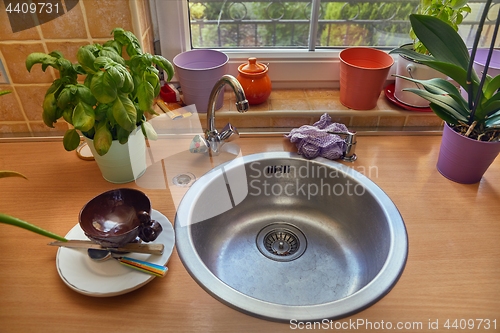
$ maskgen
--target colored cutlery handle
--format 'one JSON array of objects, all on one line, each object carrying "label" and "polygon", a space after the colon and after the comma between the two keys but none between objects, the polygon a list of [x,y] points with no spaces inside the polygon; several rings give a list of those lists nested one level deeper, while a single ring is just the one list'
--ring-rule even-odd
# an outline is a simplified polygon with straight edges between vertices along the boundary
[{"label": "colored cutlery handle", "polygon": [[165,277],[168,268],[164,266],[132,258],[128,257],[116,257],[116,259],[122,264],[137,270],[159,277]]}]

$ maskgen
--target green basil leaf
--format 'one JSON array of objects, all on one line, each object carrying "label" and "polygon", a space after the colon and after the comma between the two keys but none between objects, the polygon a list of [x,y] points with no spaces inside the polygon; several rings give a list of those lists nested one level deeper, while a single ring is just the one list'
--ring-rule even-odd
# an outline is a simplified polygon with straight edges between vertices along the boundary
[{"label": "green basil leaf", "polygon": [[145,111],[149,111],[153,103],[154,97],[155,97],[154,92],[154,88],[148,81],[144,81],[139,84],[137,91],[138,106],[140,110]]},{"label": "green basil leaf", "polygon": [[124,71],[126,72],[123,72],[124,77],[123,75],[124,80],[123,85],[120,90],[121,92],[126,93],[131,93],[134,89],[134,84],[133,79],[131,75],[128,71]]},{"label": "green basil leaf", "polygon": [[30,72],[33,65],[39,63],[46,66],[41,66],[44,72],[48,65],[52,66],[52,67],[56,68],[57,64],[57,62],[56,64],[57,58],[51,56],[44,53],[36,52],[29,54],[25,62],[26,67],[28,71],[29,72]]},{"label": "green basil leaf", "polygon": [[83,102],[79,102],[76,106],[73,112],[73,126],[77,129],[81,130],[83,132],[90,130],[94,125],[95,121],[95,117],[93,108],[89,105]]},{"label": "green basil leaf", "polygon": [[128,142],[128,139],[131,132],[125,129],[120,126],[117,126],[117,138],[120,143],[120,144],[124,144]]},{"label": "green basil leaf", "polygon": [[67,86],[60,92],[58,97],[57,98],[57,106],[62,109],[65,109],[72,101],[74,96],[71,92],[70,88]]},{"label": "green basil leaf", "polygon": [[94,108],[95,117],[97,121],[100,121],[107,118],[107,115],[108,111],[111,107],[111,105],[109,104],[99,103],[95,109]]},{"label": "green basil leaf", "polygon": [[74,108],[73,107],[69,107],[65,109],[64,109],[62,113],[62,116],[65,121],[72,125],[73,125],[73,112]]},{"label": "green basil leaf", "polygon": [[147,122],[143,122],[141,125],[141,128],[145,137],[150,140],[157,140],[158,137],[157,133],[151,123]]},{"label": "green basil leaf", "polygon": [[77,94],[80,100],[87,104],[92,106],[96,104],[98,102],[92,93],[92,92],[87,86],[80,84],[76,84],[77,90]]},{"label": "green basil leaf", "polygon": [[114,118],[118,124],[126,130],[131,131],[135,128],[137,120],[137,115],[135,107],[132,101],[128,97],[128,96],[124,94],[120,94],[113,104],[112,109],[112,113]]},{"label": "green basil leaf", "polygon": [[77,53],[77,59],[79,63],[86,72],[93,74],[96,72],[96,68],[94,66],[94,62],[96,58],[92,52],[96,50],[95,46],[91,45],[88,45],[80,47]]},{"label": "green basil leaf", "polygon": [[125,61],[121,56],[116,50],[114,47],[106,46],[105,45],[101,51],[100,50],[100,55],[104,57],[107,57],[111,59],[115,62],[120,64],[124,66],[125,65]]},{"label": "green basil leaf", "polygon": [[101,124],[100,123],[96,131],[93,139],[94,147],[97,153],[101,156],[105,155],[109,150],[111,146],[112,142],[112,136],[110,131],[105,122]]},{"label": "green basil leaf", "polygon": [[145,79],[151,84],[154,89],[153,96],[153,98],[157,96],[159,96],[158,95],[160,91],[160,81],[158,75],[155,73],[159,72],[153,67],[150,68],[155,70],[153,71],[149,71],[145,73]]},{"label": "green basil leaf", "polygon": [[97,100],[101,103],[111,103],[116,99],[117,95],[117,89],[115,84],[113,80],[107,73],[103,71],[99,71],[93,76],[90,87],[92,93]]},{"label": "green basil leaf", "polygon": [[110,66],[106,71],[107,73],[112,79],[117,87],[120,88],[123,86],[125,78],[124,77],[123,73],[115,66]]},{"label": "green basil leaf", "polygon": [[80,143],[80,137],[76,130],[74,129],[70,129],[65,132],[63,139],[63,145],[66,150],[69,151],[75,150],[79,145]]},{"label": "green basil leaf", "polygon": [[53,125],[57,120],[57,101],[54,93],[50,93],[45,96],[43,103],[43,110],[42,117],[45,124],[46,125],[53,128],[55,126]]},{"label": "green basil leaf", "polygon": [[165,58],[159,55],[154,55],[153,57],[153,61],[154,63],[165,71],[167,75],[167,81],[170,81],[173,77],[175,72],[172,63]]},{"label": "green basil leaf", "polygon": [[112,48],[121,58],[122,52],[122,45],[118,42],[115,40],[109,40],[103,44],[104,48],[109,49],[107,48]]}]

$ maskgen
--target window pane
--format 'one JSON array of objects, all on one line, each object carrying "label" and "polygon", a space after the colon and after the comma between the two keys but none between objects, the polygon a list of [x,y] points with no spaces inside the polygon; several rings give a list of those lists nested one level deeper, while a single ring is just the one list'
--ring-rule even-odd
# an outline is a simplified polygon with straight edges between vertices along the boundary
[{"label": "window pane", "polygon": [[375,1],[365,2],[348,2],[322,1],[317,40],[316,45],[320,47],[370,46],[386,46],[395,47],[411,41],[408,34],[410,27],[408,19],[409,15],[416,10],[419,1],[387,1],[379,2]]},{"label": "window pane", "polygon": [[250,48],[263,47],[280,48],[284,47],[291,48],[307,48],[309,32],[311,5],[310,1],[293,1],[289,2],[271,1],[245,1],[241,2],[204,0],[203,2],[189,1],[192,43],[193,48],[205,48],[209,47],[226,48]]},{"label": "window pane", "polygon": [[[192,48],[229,48],[233,49],[244,48],[308,49],[315,48],[341,48],[351,46],[371,46],[391,48],[411,42],[409,35],[410,25],[408,20],[409,14],[416,12],[420,0],[387,0],[383,1],[371,0],[360,1],[352,0],[321,0],[317,18],[312,18],[317,24],[317,33],[311,46],[309,42],[312,2],[317,0],[291,0],[287,1],[275,0],[222,1],[218,0],[189,0],[191,38]],[[466,16],[460,26],[460,32],[469,47],[472,44],[481,12],[484,6],[484,0],[470,0],[469,4],[473,12]],[[481,47],[485,47],[491,40],[492,29],[500,4],[494,3],[490,11],[489,18],[481,40]]]}]

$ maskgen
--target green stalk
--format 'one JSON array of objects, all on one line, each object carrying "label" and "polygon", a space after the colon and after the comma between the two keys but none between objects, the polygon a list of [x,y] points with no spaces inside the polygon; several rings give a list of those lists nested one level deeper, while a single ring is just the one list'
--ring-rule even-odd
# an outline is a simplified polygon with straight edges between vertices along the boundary
[{"label": "green stalk", "polygon": [[0,214],[0,223],[10,224],[36,233],[41,235],[61,241],[65,242],[68,241],[65,237],[60,236],[51,232],[36,226],[20,219],[1,213]]},{"label": "green stalk", "polygon": [[[485,8],[482,13],[480,20],[475,37],[468,65],[466,83],[467,81],[468,104],[469,108],[472,112],[472,113],[469,119],[469,126],[473,122],[474,114],[477,107],[474,102],[472,79],[473,64],[478,46],[481,36],[484,24],[488,14],[492,0],[486,0]],[[481,94],[481,90],[478,88],[478,95]],[[486,68],[484,72],[486,74]]]}]

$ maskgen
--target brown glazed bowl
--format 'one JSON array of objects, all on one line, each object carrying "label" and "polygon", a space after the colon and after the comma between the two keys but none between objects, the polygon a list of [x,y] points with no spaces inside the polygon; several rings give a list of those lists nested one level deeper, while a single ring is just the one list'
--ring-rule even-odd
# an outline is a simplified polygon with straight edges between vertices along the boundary
[{"label": "brown glazed bowl", "polygon": [[125,188],[120,188],[102,193],[90,200],[81,210],[79,216],[79,223],[86,236],[93,241],[105,247],[120,247],[131,242],[138,242],[142,241],[149,242],[155,240],[162,230],[161,226],[157,221],[151,220],[150,216],[151,212],[151,204],[149,198],[142,192],[138,190]]}]

